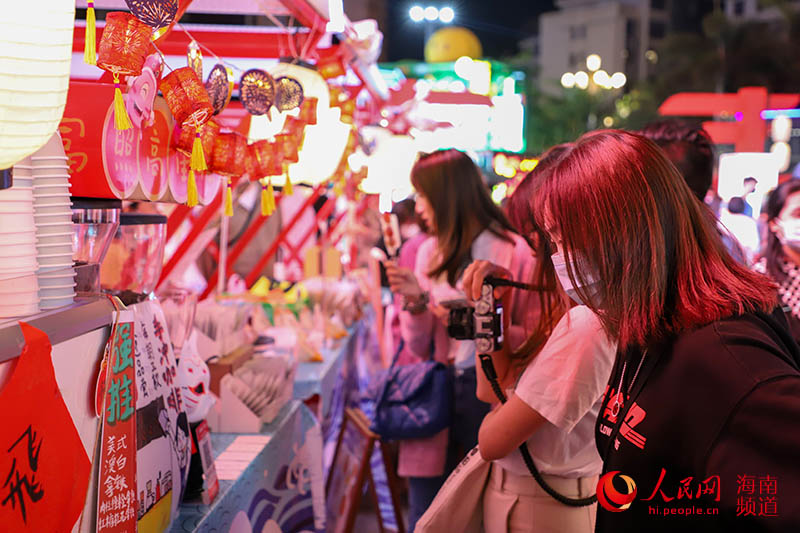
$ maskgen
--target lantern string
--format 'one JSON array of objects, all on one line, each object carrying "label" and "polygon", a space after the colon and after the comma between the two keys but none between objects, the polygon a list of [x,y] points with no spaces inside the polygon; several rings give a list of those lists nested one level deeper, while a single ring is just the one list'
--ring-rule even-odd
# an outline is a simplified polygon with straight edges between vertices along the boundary
[{"label": "lantern string", "polygon": [[155,43],[155,41],[151,41],[151,43],[153,47],[162,59],[162,63],[171,73],[175,70],[169,65],[165,55],[159,48]]},{"label": "lantern string", "polygon": [[245,71],[245,70],[226,60],[221,58],[205,45],[199,41],[183,26],[179,23],[176,23],[176,26],[183,32],[195,43],[204,51],[214,57],[217,62],[222,64],[236,71],[241,73]]},{"label": "lantern string", "polygon": [[313,26],[306,41],[301,52],[300,58],[304,60],[308,58],[309,49],[311,44],[313,40],[313,37],[317,30],[318,20],[319,19],[315,18],[313,24]]}]

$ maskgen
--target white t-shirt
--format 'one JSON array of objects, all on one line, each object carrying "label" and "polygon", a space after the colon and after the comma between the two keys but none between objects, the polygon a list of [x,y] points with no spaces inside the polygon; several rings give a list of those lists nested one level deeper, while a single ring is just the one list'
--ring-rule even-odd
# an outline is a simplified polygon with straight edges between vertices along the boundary
[{"label": "white t-shirt", "polygon": [[[598,318],[587,306],[576,306],[569,310],[557,324],[545,345],[524,371],[513,393],[547,420],[544,424],[526,443],[540,473],[570,478],[588,477],[600,474],[603,464],[595,445],[595,424],[616,354],[616,344],[610,341],[602,329]],[[504,468],[519,475],[530,475],[519,450],[514,450],[511,454],[495,462]]]}]

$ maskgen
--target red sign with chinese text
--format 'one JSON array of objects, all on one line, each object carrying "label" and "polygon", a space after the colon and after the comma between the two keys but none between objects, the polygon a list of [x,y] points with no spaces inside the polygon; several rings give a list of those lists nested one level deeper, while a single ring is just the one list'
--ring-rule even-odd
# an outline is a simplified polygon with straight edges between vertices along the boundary
[{"label": "red sign with chinese text", "polygon": [[80,517],[86,496],[91,470],[91,463],[59,389],[51,359],[51,342],[45,333],[20,321],[25,343],[9,381],[0,392],[0,410],[3,414],[0,430],[0,529],[4,531],[40,533],[45,532],[69,532]]},{"label": "red sign with chinese text", "polygon": [[107,369],[102,421],[100,461],[98,480],[97,532],[125,532],[136,531],[137,510],[136,485],[136,401],[133,322],[132,317],[121,316],[115,329]]}]

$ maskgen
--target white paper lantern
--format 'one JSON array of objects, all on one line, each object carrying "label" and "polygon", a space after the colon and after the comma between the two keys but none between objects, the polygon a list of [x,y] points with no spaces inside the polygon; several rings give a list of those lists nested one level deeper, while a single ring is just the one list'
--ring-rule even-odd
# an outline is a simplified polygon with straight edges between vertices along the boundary
[{"label": "white paper lantern", "polygon": [[4,6],[3,14],[0,18],[0,168],[9,168],[44,145],[57,129],[63,114],[69,83],[75,11],[75,0],[41,0],[35,3],[25,2],[10,2]]}]

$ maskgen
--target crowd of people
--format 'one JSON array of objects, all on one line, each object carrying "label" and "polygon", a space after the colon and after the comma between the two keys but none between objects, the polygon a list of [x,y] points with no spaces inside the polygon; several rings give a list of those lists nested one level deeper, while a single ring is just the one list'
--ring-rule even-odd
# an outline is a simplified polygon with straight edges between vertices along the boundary
[{"label": "crowd of people", "polygon": [[[452,149],[422,156],[412,170],[417,219],[403,203],[403,225],[425,229],[411,232],[397,259],[385,262],[387,278],[395,299],[388,322],[400,365],[433,359],[449,366],[454,408],[451,426],[428,437],[400,441],[398,473],[409,481],[409,531],[437,498],[447,498],[453,487],[443,483],[468,451],[477,445],[482,459],[491,464],[478,505],[486,532],[753,531],[800,531],[800,432],[796,431],[800,411],[800,181],[786,181],[769,194],[762,216],[765,234],[761,239],[745,198],[733,198],[719,215],[706,204],[714,172],[714,146],[701,127],[665,120],[636,133],[617,130],[596,131],[549,150],[500,209],[492,201],[478,168],[466,154]],[[492,294],[502,305],[502,347],[489,354],[480,353],[474,340],[457,340],[448,336],[448,312],[457,302],[481,300],[486,281],[493,279],[512,280],[517,287],[495,286]]]}]

